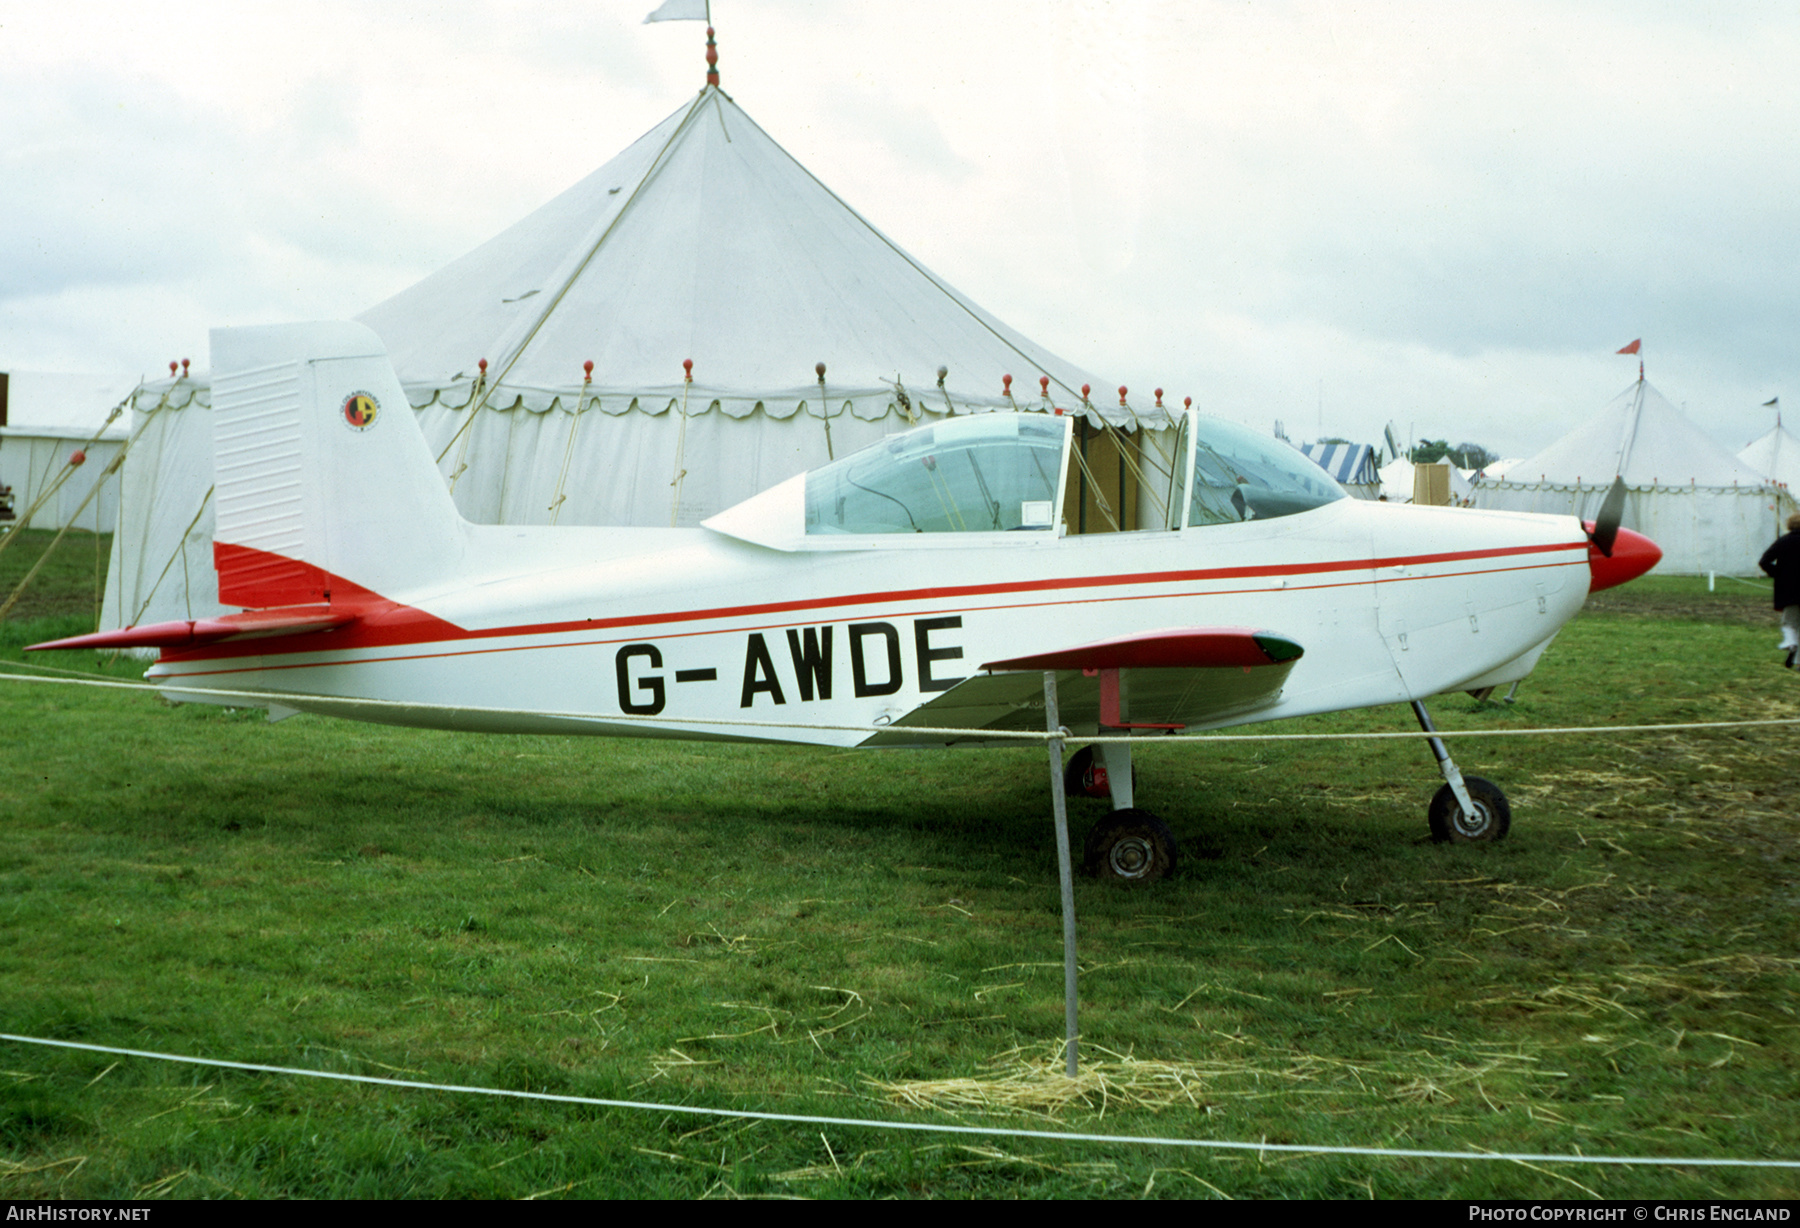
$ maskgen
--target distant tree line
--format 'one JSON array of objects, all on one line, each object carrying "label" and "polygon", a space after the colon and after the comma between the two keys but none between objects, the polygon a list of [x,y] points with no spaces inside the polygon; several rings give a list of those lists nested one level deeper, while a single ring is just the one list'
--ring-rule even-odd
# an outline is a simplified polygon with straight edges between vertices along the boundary
[{"label": "distant tree line", "polygon": [[1415,463],[1450,463],[1461,469],[1480,469],[1500,459],[1500,455],[1477,443],[1465,442],[1452,446],[1445,440],[1427,440],[1419,441],[1409,454],[1409,459]]}]

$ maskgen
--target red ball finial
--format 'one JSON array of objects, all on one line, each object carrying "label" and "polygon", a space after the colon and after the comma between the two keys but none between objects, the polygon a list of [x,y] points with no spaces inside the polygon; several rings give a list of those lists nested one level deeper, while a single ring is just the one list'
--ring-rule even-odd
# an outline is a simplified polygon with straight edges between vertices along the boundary
[{"label": "red ball finial", "polygon": [[684,380],[691,383],[692,379],[692,374],[693,360],[691,359],[684,359],[682,365],[684,369]]},{"label": "red ball finial", "polygon": [[818,379],[822,382],[825,376],[827,368],[825,362],[820,362],[815,365],[815,372]]},{"label": "red ball finial", "polygon": [[1010,398],[1011,394],[1011,385],[1013,377],[1009,374],[1003,374],[1003,395]]},{"label": "red ball finial", "polygon": [[180,365],[183,377],[187,376],[190,363],[189,359],[185,358],[180,360]]},{"label": "red ball finial", "polygon": [[1121,385],[1118,390],[1120,402],[1120,406],[1125,406],[1128,388],[1125,386]]},{"label": "red ball finial", "polygon": [[1084,402],[1088,399],[1091,390],[1090,385],[1083,383],[1081,390]]},{"label": "red ball finial", "polygon": [[1040,376],[1040,390],[1043,397],[1047,398],[1048,394],[1048,389],[1049,377],[1045,376]]},{"label": "red ball finial", "polygon": [[584,383],[591,383],[591,377],[594,364],[592,360],[587,360],[583,362],[584,378]]},{"label": "red ball finial", "polygon": [[168,365],[169,367],[170,376],[174,377],[178,368],[178,364],[175,360],[171,360]]},{"label": "red ball finial", "polygon": [[85,462],[86,458],[85,451],[78,449],[71,454],[68,463],[70,467],[74,467],[79,466]]},{"label": "red ball finial", "polygon": [[717,87],[720,82],[717,66],[718,58],[714,30],[710,25],[707,29],[707,39],[706,60],[708,67],[706,78],[708,85]]},{"label": "red ball finial", "polygon": [[485,376],[488,366],[488,362],[484,357],[478,361],[478,367],[482,376]]},{"label": "red ball finial", "polygon": [[1192,397],[1190,396],[1184,398],[1184,409],[1191,409],[1192,403]]},{"label": "red ball finial", "polygon": [[1159,388],[1154,389],[1155,403],[1156,407],[1161,408],[1162,404],[1163,389]]}]

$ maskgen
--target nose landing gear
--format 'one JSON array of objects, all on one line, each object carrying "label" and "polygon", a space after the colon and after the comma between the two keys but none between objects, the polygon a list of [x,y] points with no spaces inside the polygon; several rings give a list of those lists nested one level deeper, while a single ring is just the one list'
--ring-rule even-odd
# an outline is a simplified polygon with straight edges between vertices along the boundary
[{"label": "nose landing gear", "polygon": [[[1427,740],[1446,782],[1435,795],[1428,810],[1428,819],[1433,839],[1439,842],[1492,842],[1505,838],[1510,828],[1510,808],[1506,798],[1497,786],[1483,779],[1463,776],[1440,738],[1431,735]],[[1426,734],[1435,734],[1435,728],[1422,702],[1412,701],[1411,708]]]}]

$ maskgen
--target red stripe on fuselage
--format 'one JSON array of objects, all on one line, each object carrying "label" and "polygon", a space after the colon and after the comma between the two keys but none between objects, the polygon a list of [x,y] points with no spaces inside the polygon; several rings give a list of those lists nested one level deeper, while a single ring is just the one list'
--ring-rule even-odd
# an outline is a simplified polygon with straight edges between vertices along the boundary
[{"label": "red stripe on fuselage", "polygon": [[[679,623],[889,603],[950,600],[954,598],[1225,579],[1273,578],[1581,551],[1585,562],[1586,542],[1559,543],[1371,559],[1064,578],[872,592],[831,597],[630,616],[468,630],[417,609],[392,602],[341,578],[332,577],[333,606],[339,593],[368,606],[368,613],[351,625],[334,631],[285,637],[272,645],[269,641],[239,642],[182,651],[164,651],[162,661],[172,663],[397,647],[509,637],[593,632],[625,627],[647,628]],[[490,649],[473,648],[372,659],[388,661],[611,642],[600,640],[551,645],[536,644]],[[1396,576],[1379,582],[1439,579],[1570,564],[1534,563],[1521,567],[1480,569],[1427,576]],[[1083,601],[1111,601],[1230,595],[1243,589],[1204,593],[1147,594],[1140,597],[1095,597]],[[945,607],[943,613],[1067,604],[1056,601]],[[1358,579],[1296,587],[1288,592],[1349,586],[1370,582]],[[252,670],[298,668],[347,662],[321,662],[254,666]],[[212,671],[183,671],[179,676],[192,677],[244,671],[229,669]],[[737,631],[768,629],[737,627]]]}]

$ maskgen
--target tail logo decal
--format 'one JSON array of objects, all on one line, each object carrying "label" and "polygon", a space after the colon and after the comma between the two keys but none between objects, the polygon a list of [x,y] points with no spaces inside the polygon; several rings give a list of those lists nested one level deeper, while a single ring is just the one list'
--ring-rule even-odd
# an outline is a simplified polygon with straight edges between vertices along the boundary
[{"label": "tail logo decal", "polygon": [[347,397],[341,407],[342,418],[350,428],[360,433],[369,429],[375,424],[379,411],[379,403],[373,395],[365,391],[357,391]]}]

